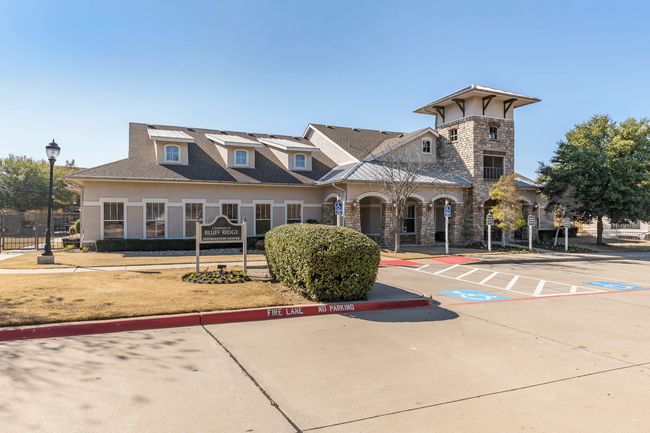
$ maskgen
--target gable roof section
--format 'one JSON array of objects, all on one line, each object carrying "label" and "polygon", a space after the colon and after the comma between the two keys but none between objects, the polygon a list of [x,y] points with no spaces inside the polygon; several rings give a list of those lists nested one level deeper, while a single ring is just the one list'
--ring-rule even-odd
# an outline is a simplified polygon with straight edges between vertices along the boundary
[{"label": "gable roof section", "polygon": [[435,105],[442,105],[452,103],[453,98],[465,97],[493,95],[501,96],[505,98],[512,98],[517,100],[513,105],[513,107],[518,107],[542,101],[541,99],[484,86],[473,84],[452,93],[427,104],[413,111],[414,113],[431,114],[431,112],[427,112],[426,109]]},{"label": "gable roof section", "polygon": [[435,132],[432,128],[429,127],[406,134],[400,134],[399,136],[386,140],[379,145],[376,149],[367,156],[367,159],[372,160],[399,147],[424,134],[427,132],[431,132],[435,137],[439,137],[439,134]]},{"label": "gable roof section", "polygon": [[317,124],[310,124],[310,126],[338,145],[342,149],[360,161],[365,159],[382,143],[388,139],[395,138],[402,134],[401,132],[394,132],[341,127]]},{"label": "gable roof section", "polygon": [[[288,171],[271,150],[265,146],[256,150],[256,168],[228,168],[214,143],[207,138],[205,134],[212,134],[234,136],[255,141],[259,138],[275,138],[289,140],[302,145],[313,146],[306,138],[286,136],[215,130],[154,125],[131,123],[129,127],[129,158],[84,170],[65,177],[71,179],[97,179],[164,181],[217,182],[231,183],[313,185],[319,179],[327,174],[336,164],[321,152],[314,152],[312,159],[312,171]],[[147,129],[157,129],[183,132],[192,137],[193,141],[188,144],[189,166],[156,164],[154,144],[148,133]]]},{"label": "gable roof section", "polygon": [[523,189],[538,190],[541,188],[534,181],[521,175],[517,173],[515,173],[515,177],[516,187],[518,189]]}]

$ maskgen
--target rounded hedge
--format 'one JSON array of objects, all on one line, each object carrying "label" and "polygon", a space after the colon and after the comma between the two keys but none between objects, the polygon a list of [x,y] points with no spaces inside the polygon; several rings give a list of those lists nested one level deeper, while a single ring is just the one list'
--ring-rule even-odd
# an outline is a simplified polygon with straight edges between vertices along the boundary
[{"label": "rounded hedge", "polygon": [[380,250],[376,243],[363,234],[344,227],[310,224],[288,224],[277,227],[266,233],[265,240],[266,255],[270,273],[275,278],[291,289],[300,292],[308,298],[320,301],[346,301],[366,299],[376,279],[380,258]]}]

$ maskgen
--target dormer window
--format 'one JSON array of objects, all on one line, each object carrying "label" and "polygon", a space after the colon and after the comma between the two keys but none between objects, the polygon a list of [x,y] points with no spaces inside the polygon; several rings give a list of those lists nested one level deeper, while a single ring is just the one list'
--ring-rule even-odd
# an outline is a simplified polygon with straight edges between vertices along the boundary
[{"label": "dormer window", "polygon": [[180,157],[179,156],[179,147],[174,145],[167,145],[169,146],[165,146],[165,162],[179,162]]},{"label": "dormer window", "polygon": [[245,150],[236,150],[235,155],[235,165],[238,166],[247,166],[248,164],[248,152]]},{"label": "dormer window", "polygon": [[301,154],[296,154],[295,157],[294,163],[294,167],[297,169],[305,169],[306,167],[306,159],[305,155]]},{"label": "dormer window", "polygon": [[428,139],[423,139],[422,142],[422,153],[430,154],[431,152],[431,141]]}]

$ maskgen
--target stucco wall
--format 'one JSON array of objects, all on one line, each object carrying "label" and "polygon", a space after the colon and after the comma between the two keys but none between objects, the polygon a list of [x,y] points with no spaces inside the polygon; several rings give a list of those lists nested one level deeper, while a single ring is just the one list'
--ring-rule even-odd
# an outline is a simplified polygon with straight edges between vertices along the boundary
[{"label": "stucco wall", "polygon": [[312,129],[313,133],[309,139],[311,143],[320,148],[322,152],[326,155],[332,160],[339,165],[347,164],[356,161],[356,159],[347,154],[343,151],[337,146],[333,144],[323,135],[319,132]]}]

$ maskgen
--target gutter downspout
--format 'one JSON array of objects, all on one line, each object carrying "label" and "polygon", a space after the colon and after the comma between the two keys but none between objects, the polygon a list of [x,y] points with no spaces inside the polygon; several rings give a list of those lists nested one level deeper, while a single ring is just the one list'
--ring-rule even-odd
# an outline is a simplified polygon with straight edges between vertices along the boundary
[{"label": "gutter downspout", "polygon": [[331,186],[339,190],[343,191],[343,214],[340,216],[337,215],[337,226],[345,226],[345,210],[347,195],[347,191],[344,189],[336,186],[334,182],[333,183],[332,181]]}]

